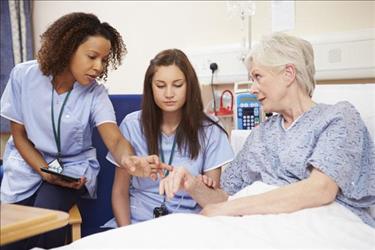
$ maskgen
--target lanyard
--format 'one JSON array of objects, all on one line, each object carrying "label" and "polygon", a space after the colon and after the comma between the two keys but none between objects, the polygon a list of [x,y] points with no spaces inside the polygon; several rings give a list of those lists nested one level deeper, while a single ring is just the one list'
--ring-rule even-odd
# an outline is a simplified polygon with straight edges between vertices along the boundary
[{"label": "lanyard", "polygon": [[[172,165],[170,164],[172,163],[175,150],[176,142],[176,135],[175,135],[171,151],[168,163],[168,165]],[[162,162],[165,163],[164,152],[162,148],[162,135],[160,135],[160,154]],[[162,206],[164,205],[165,207],[166,198],[164,195]],[[168,176],[169,172],[169,170],[166,170],[164,175],[165,177]]]},{"label": "lanyard", "polygon": [[71,92],[71,90],[68,92],[64,100],[61,108],[60,111],[58,119],[57,130],[56,129],[54,115],[54,110],[53,106],[54,102],[54,89],[52,86],[51,110],[51,116],[52,124],[54,135],[54,137],[56,144],[58,152],[57,151],[58,159],[61,155],[61,148],[60,131],[60,127],[62,114],[66,103],[68,99]]},{"label": "lanyard", "polygon": [[[168,165],[172,165],[170,164],[172,163],[175,150],[176,142],[176,135],[175,135],[171,151],[168,163]],[[162,135],[160,135],[160,154],[162,162],[165,163],[164,152],[162,148]],[[166,176],[168,176],[169,172],[170,171],[166,170],[165,175]]]}]

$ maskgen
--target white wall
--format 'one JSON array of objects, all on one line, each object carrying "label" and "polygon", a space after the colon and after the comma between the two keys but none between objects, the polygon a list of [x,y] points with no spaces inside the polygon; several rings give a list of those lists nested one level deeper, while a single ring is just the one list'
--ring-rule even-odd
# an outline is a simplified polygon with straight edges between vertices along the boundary
[{"label": "white wall", "polygon": [[181,48],[214,46],[217,44],[236,43],[240,38],[240,18],[230,18],[226,9],[226,2],[177,2],[173,1],[163,2],[104,1],[36,1],[34,3],[33,15],[36,52],[39,47],[40,35],[52,22],[62,15],[74,11],[90,12],[96,14],[103,21],[107,21],[121,33],[127,46],[128,52],[123,64],[118,70],[110,73],[106,84],[109,88],[110,93],[142,93],[144,73],[149,62],[159,51],[169,48]]},{"label": "white wall", "polygon": [[[297,0],[295,3],[295,28],[288,33],[304,37],[317,37],[332,33],[340,33],[359,30],[375,28],[375,1],[305,1]],[[270,33],[272,29],[272,22],[271,1],[257,1],[255,14],[252,19],[252,34],[253,40],[259,40],[262,35],[266,33]]]},{"label": "white wall", "polygon": [[[129,52],[124,61],[123,65],[116,71],[110,72],[107,84],[111,93],[141,93],[144,73],[150,59],[161,50],[174,47],[187,51],[193,49],[208,49],[241,43],[243,35],[240,29],[241,25],[240,19],[237,15],[231,18],[227,10],[225,1],[189,1],[179,2],[175,1],[143,2],[121,1],[56,1],[34,0],[34,32],[36,49],[39,49],[39,36],[47,27],[51,23],[62,15],[74,11],[91,12],[99,16],[99,18],[112,24],[123,36]],[[334,33],[338,33],[369,29],[375,30],[375,1],[295,1],[295,29],[289,32],[303,37],[315,38],[324,37]],[[258,40],[263,35],[271,32],[271,1],[256,1],[256,9],[255,14],[252,18],[252,40]]]}]

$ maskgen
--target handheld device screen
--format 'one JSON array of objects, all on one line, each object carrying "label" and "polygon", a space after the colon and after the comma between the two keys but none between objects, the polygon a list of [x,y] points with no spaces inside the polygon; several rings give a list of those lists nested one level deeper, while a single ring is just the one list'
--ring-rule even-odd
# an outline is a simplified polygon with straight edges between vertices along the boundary
[{"label": "handheld device screen", "polygon": [[41,170],[44,172],[58,176],[63,179],[67,181],[74,182],[81,180],[79,179],[81,178],[75,177],[74,177],[60,173],[58,173],[54,171],[50,170],[47,168],[41,167]]}]

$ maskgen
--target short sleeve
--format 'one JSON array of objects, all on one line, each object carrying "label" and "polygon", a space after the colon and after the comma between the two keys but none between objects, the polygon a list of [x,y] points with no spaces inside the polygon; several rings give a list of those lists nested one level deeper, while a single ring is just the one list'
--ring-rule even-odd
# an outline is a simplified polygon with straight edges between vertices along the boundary
[{"label": "short sleeve", "polygon": [[363,198],[374,201],[375,197],[375,151],[372,139],[359,114],[351,104],[347,102],[342,102],[335,105],[332,118],[326,125],[324,130],[320,134],[313,152],[311,156],[308,160],[308,164],[320,170],[333,179],[340,188],[344,196],[352,199],[359,200]]},{"label": "short sleeve", "polygon": [[256,172],[251,170],[252,164],[254,164],[253,155],[249,153],[251,145],[254,139],[254,132],[251,132],[244,144],[242,148],[236,156],[234,160],[225,168],[221,176],[221,187],[224,191],[230,195],[232,195],[236,193],[252,182],[256,181],[256,180],[260,179],[260,175]]},{"label": "short sleeve", "polygon": [[21,103],[23,99],[21,95],[21,77],[19,67],[15,66],[10,74],[10,77],[5,89],[1,98],[1,116],[7,119],[15,122],[20,124],[24,124]]},{"label": "short sleeve", "polygon": [[209,134],[207,138],[207,142],[205,150],[205,162],[203,172],[206,172],[222,166],[233,160],[234,157],[234,153],[227,136],[222,129],[221,129],[216,125],[213,124],[209,126],[210,130]]},{"label": "short sleeve", "polygon": [[107,122],[116,123],[116,119],[113,106],[109,98],[107,91],[103,85],[97,85],[94,89],[93,91],[95,91],[91,110],[91,119],[95,126],[98,126],[102,124]]},{"label": "short sleeve", "polygon": [[[126,116],[121,123],[119,127],[120,131],[125,138],[126,139],[130,142],[130,138],[129,123],[127,117],[128,116]],[[118,166],[114,158],[110,152],[108,152],[106,158],[109,161],[113,164],[117,166]]]}]

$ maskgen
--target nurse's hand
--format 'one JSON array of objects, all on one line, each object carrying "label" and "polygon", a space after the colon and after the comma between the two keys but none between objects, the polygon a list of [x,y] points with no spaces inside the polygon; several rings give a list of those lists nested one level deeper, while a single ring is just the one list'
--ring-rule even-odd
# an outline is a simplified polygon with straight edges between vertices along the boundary
[{"label": "nurse's hand", "polygon": [[199,181],[200,181],[205,184],[208,188],[217,188],[217,183],[213,180],[214,179],[206,175],[198,175],[197,177]]},{"label": "nurse's hand", "polygon": [[64,187],[76,189],[81,189],[87,181],[85,177],[81,177],[79,181],[75,181],[73,182],[67,181],[57,176],[47,173],[42,172],[42,174],[41,175],[43,180],[51,184],[58,185]]},{"label": "nurse's hand", "polygon": [[124,157],[121,162],[121,166],[125,168],[128,172],[130,174],[134,176],[145,177],[149,177],[155,180],[160,176],[164,176],[164,171],[167,170],[172,171],[173,167],[166,164],[160,162],[159,157],[156,155],[151,155],[147,156],[142,156],[144,157],[136,156]]},{"label": "nurse's hand", "polygon": [[169,200],[170,199],[174,197],[174,196],[180,189],[188,191],[189,190],[193,187],[196,181],[200,181],[196,177],[192,176],[190,172],[183,167],[178,167],[180,168],[175,168],[171,171],[170,171],[168,176],[161,180],[159,186],[159,194],[161,195],[165,194]]}]

